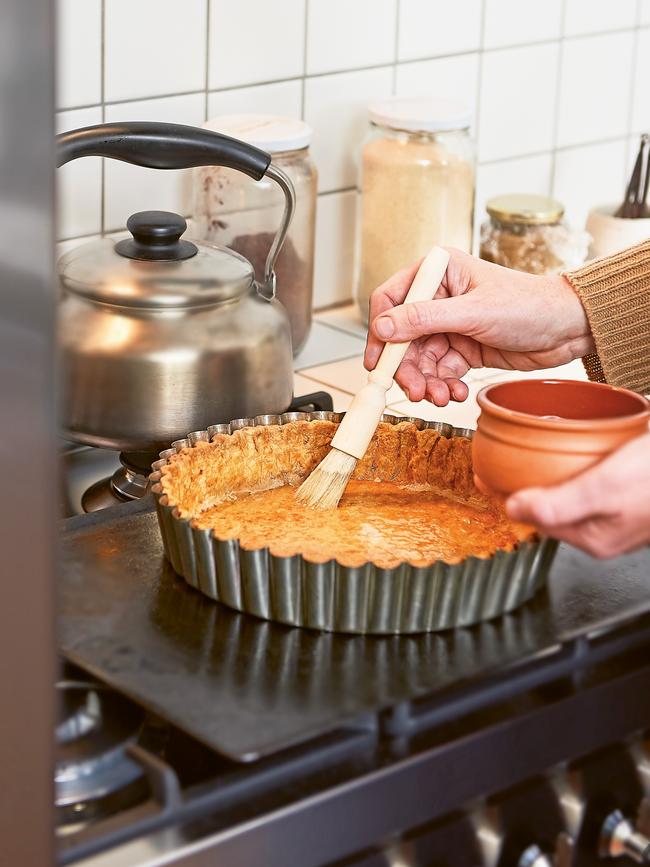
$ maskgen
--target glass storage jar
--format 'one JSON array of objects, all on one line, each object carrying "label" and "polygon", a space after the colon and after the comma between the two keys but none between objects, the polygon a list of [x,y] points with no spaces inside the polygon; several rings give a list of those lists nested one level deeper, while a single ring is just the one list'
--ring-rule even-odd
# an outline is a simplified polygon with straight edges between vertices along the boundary
[{"label": "glass storage jar", "polygon": [[433,245],[452,245],[466,251],[471,250],[475,182],[474,149],[469,133],[470,113],[463,105],[451,100],[395,98],[370,105],[368,110],[370,126],[361,148],[358,187],[358,209],[356,255],[356,298],[363,317],[367,319],[369,298],[374,289],[394,273],[426,254]]},{"label": "glass storage jar", "polygon": [[480,258],[507,267],[533,274],[551,274],[581,266],[587,257],[590,238],[585,231],[573,230],[562,221],[564,210],[562,203],[546,196],[529,194],[508,194],[490,198],[485,207],[490,218],[481,226]]},{"label": "glass storage jar", "polygon": [[[310,331],[312,312],[317,173],[309,152],[312,130],[304,121],[270,115],[241,115],[218,116],[205,123],[204,127],[248,142],[272,154],[274,163],[288,174],[294,185],[296,196],[295,213],[275,267],[277,296],[287,309],[291,325],[293,355],[302,348]],[[257,182],[229,168],[216,166],[193,169],[193,207],[191,231],[196,238],[226,246],[240,253],[252,263],[258,280],[262,280],[265,261],[284,207],[284,198],[277,185],[265,177]]]}]

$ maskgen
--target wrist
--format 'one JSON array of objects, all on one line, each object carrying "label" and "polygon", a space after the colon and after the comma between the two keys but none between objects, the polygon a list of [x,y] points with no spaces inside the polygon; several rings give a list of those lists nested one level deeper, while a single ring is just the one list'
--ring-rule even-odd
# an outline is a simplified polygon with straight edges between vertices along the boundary
[{"label": "wrist", "polygon": [[558,314],[561,318],[566,338],[575,346],[575,357],[580,357],[594,352],[595,348],[590,323],[584,306],[579,296],[568,278],[563,273],[549,278],[553,283],[553,295],[558,299],[559,305]]}]

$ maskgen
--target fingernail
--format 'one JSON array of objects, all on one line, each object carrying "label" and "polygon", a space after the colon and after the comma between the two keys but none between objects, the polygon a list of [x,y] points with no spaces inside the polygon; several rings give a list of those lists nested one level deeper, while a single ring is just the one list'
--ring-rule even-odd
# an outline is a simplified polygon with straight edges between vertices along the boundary
[{"label": "fingernail", "polygon": [[395,329],[392,321],[390,317],[379,317],[375,323],[375,330],[378,336],[384,339],[389,339],[393,334]]}]

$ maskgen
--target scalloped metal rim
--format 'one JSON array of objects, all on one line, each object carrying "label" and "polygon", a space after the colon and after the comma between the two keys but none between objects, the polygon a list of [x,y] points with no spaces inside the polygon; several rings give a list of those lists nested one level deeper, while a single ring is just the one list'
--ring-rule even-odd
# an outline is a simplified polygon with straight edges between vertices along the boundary
[{"label": "scalloped metal rim", "polygon": [[[200,441],[209,442],[215,434],[230,434],[245,427],[287,423],[299,420],[326,420],[339,422],[344,414],[328,412],[295,413],[240,419],[189,434],[161,453],[150,477],[166,555],[173,568],[188,584],[205,595],[232,608],[266,620],[323,631],[384,635],[426,632],[469,626],[510,612],[528,600],[544,585],[557,545],[550,538],[521,544],[512,552],[499,551],[488,559],[471,557],[456,565],[439,562],[423,569],[404,563],[392,569],[381,569],[370,563],[354,568],[346,567],[334,560],[324,564],[311,563],[299,555],[284,557],[273,556],[267,549],[247,550],[240,547],[237,540],[224,541],[213,538],[210,530],[195,528],[190,519],[180,518],[176,509],[169,505],[160,485],[161,469],[173,454]],[[381,420],[394,424],[406,421],[439,431],[443,436],[472,436],[473,431],[437,422],[386,415]]]}]

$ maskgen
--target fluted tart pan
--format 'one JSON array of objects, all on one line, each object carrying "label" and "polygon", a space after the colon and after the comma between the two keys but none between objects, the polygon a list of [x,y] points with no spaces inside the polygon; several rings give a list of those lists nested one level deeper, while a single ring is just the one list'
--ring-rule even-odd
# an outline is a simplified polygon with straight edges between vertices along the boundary
[{"label": "fluted tart pan", "polygon": [[[537,536],[520,542],[511,550],[498,550],[490,557],[468,557],[460,563],[435,562],[423,567],[404,562],[392,568],[382,568],[369,562],[353,567],[334,560],[315,563],[300,555],[280,556],[266,548],[246,549],[235,539],[221,539],[211,530],[197,527],[196,510],[211,505],[202,478],[189,479],[184,491],[185,499],[193,503],[193,509],[184,508],[166,494],[164,475],[174,472],[174,465],[188,448],[223,448],[231,435],[250,427],[294,425],[286,430],[296,432],[296,423],[319,422],[316,452],[309,456],[308,465],[293,456],[285,468],[290,466],[293,484],[301,480],[321,458],[342,415],[330,412],[294,413],[237,420],[192,433],[161,453],[150,478],[165,550],[172,567],[193,588],[231,608],[267,620],[324,631],[369,634],[419,633],[468,626],[510,612],[528,600],[544,585],[557,543]],[[436,422],[385,415],[381,421],[391,425],[411,424],[419,431],[434,430],[444,438],[471,437],[472,431]],[[228,486],[229,463],[224,461],[219,479]],[[257,453],[253,442],[250,457],[254,463]],[[408,463],[408,456],[401,455],[402,467]]]}]

